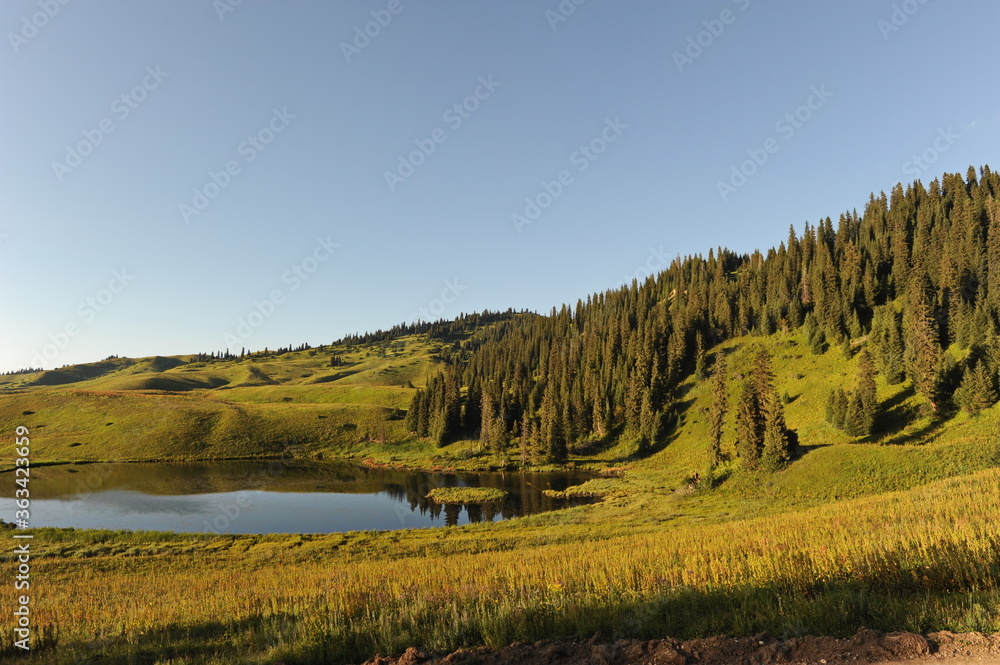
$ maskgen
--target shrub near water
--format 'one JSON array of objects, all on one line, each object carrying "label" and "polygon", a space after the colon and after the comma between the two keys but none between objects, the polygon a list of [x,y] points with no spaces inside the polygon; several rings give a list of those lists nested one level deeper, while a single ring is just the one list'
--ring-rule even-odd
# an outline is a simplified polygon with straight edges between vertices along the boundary
[{"label": "shrub near water", "polygon": [[472,487],[445,487],[432,489],[426,496],[439,504],[476,503],[496,501],[505,498],[507,494],[505,490],[494,488]]}]

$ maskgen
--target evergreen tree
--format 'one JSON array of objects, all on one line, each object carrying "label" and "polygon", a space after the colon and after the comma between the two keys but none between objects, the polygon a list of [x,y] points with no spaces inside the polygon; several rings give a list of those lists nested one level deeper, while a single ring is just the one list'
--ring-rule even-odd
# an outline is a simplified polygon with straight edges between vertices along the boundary
[{"label": "evergreen tree", "polygon": [[864,410],[858,390],[854,390],[846,396],[847,403],[844,416],[843,425],[843,430],[850,436],[857,437],[867,435],[870,430],[866,428],[866,424]]},{"label": "evergreen tree", "polygon": [[695,379],[698,381],[704,380],[706,376],[706,350],[705,352],[702,333],[699,330],[696,334],[695,359]]},{"label": "evergreen tree", "polygon": [[466,396],[465,403],[462,415],[462,427],[470,432],[474,432],[481,427],[482,419],[481,407],[482,405],[482,391],[477,377],[473,376],[469,384]]},{"label": "evergreen tree", "polygon": [[939,371],[941,360],[941,351],[937,329],[928,294],[928,279],[926,274],[918,274],[914,279],[908,296],[906,350],[905,356],[907,371],[917,392],[929,401],[934,412],[938,411],[938,398],[940,379]]},{"label": "evergreen tree", "polygon": [[965,370],[960,386],[955,392],[954,397],[956,405],[974,415],[995,404],[998,400],[996,389],[993,378],[988,372],[984,363],[980,361]]},{"label": "evergreen tree", "polygon": [[826,349],[826,340],[824,332],[820,328],[815,318],[811,312],[806,314],[804,327],[808,344],[812,353],[819,355],[823,354]]},{"label": "evergreen tree", "polygon": [[427,390],[422,390],[417,392],[420,397],[420,404],[416,418],[417,426],[416,432],[419,437],[425,437],[429,436],[430,426],[431,406],[431,393]]},{"label": "evergreen tree", "polygon": [[757,468],[763,447],[764,423],[762,417],[762,411],[757,391],[751,379],[745,379],[742,384],[739,399],[737,405],[737,451],[743,465],[748,468]]},{"label": "evergreen tree", "polygon": [[420,413],[423,404],[422,391],[418,390],[414,394],[410,402],[405,419],[405,426],[408,432],[416,433],[419,431]]},{"label": "evergreen tree", "polygon": [[567,448],[562,427],[562,420],[556,399],[555,390],[548,386],[543,395],[541,411],[541,431],[540,435],[541,443],[540,448],[544,453],[547,460],[553,463],[560,463],[565,461],[567,456]]},{"label": "evergreen tree", "polygon": [[713,398],[709,413],[710,464],[713,468],[721,462],[722,456],[721,450],[725,420],[728,408],[728,395],[725,357],[720,354],[716,360],[711,382],[712,394]]},{"label": "evergreen tree", "polygon": [[658,416],[652,404],[651,394],[647,391],[643,396],[640,413],[639,436],[638,441],[637,452],[640,456],[648,454],[658,432],[659,428],[657,424]]},{"label": "evergreen tree", "polygon": [[859,405],[858,428],[859,433],[855,436],[867,436],[871,434],[875,425],[878,407],[874,360],[868,350],[864,349],[859,355],[858,380],[857,392]]},{"label": "evergreen tree", "polygon": [[522,466],[528,466],[532,461],[534,446],[533,434],[534,432],[534,424],[527,414],[525,414],[521,425],[521,435],[519,439],[519,453]]},{"label": "evergreen tree", "polygon": [[493,386],[488,386],[482,393],[480,413],[481,420],[479,441],[481,445],[488,450],[497,451],[501,441],[502,420],[498,420],[497,401],[494,395]]},{"label": "evergreen tree", "polygon": [[764,425],[763,448],[761,460],[761,465],[764,470],[774,472],[784,468],[791,459],[791,443],[784,417],[783,409],[780,400],[776,391],[772,390],[763,400],[764,414]]},{"label": "evergreen tree", "polygon": [[989,222],[985,264],[988,272],[988,278],[986,284],[986,308],[991,314],[994,320],[1000,322],[1000,200],[991,197],[985,206]]},{"label": "evergreen tree", "polygon": [[903,336],[901,318],[891,304],[876,308],[872,323],[871,338],[871,344],[880,371],[889,385],[894,385],[902,382],[905,377]]},{"label": "evergreen tree", "polygon": [[838,429],[843,429],[845,425],[849,400],[847,395],[843,389],[839,388],[834,388],[829,391],[826,407],[826,421]]}]

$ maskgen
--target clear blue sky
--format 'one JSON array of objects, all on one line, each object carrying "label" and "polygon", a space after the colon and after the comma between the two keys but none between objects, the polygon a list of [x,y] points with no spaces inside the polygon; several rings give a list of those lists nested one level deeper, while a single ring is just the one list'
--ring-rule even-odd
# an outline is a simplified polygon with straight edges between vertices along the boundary
[{"label": "clear blue sky", "polygon": [[[5,0],[0,6],[3,101],[0,105],[0,314],[0,371],[41,364],[48,368],[115,355],[137,356],[328,342],[347,333],[391,326],[424,312],[450,318],[464,311],[515,307],[543,311],[619,284],[677,254],[705,253],[719,244],[743,251],[773,246],[786,237],[788,227],[864,206],[868,192],[985,163],[1000,169],[1000,89],[996,84],[998,4],[992,0],[789,2],[737,1],[627,2],[563,0],[564,18],[558,0],[298,2],[180,0],[162,1]],[[746,182],[731,171],[755,154],[762,165],[746,164]],[[524,199],[548,206],[536,215]]]}]

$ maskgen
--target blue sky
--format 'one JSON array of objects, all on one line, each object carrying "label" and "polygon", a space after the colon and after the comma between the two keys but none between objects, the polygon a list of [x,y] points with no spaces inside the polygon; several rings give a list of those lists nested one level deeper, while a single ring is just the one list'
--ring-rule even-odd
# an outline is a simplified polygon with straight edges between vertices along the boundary
[{"label": "blue sky", "polygon": [[509,307],[546,311],[663,266],[671,258],[723,245],[743,251],[774,246],[795,226],[863,206],[870,192],[983,164],[1000,167],[1000,91],[995,82],[998,4],[989,0],[765,3],[760,0],[665,2],[556,1],[440,2],[409,0],[350,2],[6,0],[1,7],[0,73],[5,94],[0,109],[0,371],[98,360],[112,354],[137,356],[328,342],[340,336],[410,320]]}]

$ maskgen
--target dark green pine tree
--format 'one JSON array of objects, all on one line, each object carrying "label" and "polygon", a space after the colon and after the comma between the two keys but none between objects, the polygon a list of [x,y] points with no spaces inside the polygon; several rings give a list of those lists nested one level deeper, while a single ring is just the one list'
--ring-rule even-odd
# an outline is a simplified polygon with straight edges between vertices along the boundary
[{"label": "dark green pine tree", "polygon": [[559,403],[553,386],[547,386],[542,399],[541,414],[541,448],[545,453],[546,459],[553,463],[563,463],[567,457],[567,447],[562,428],[562,421]]},{"label": "dark green pine tree", "polygon": [[695,379],[700,382],[706,378],[706,352],[704,346],[703,336],[700,330],[696,333],[695,356]]},{"label": "dark green pine tree", "polygon": [[845,391],[840,388],[834,388],[829,391],[826,407],[826,421],[838,429],[844,429],[848,406],[848,397]]},{"label": "dark green pine tree", "polygon": [[764,404],[774,389],[774,384],[775,378],[772,369],[772,360],[770,354],[763,348],[759,350],[754,359],[751,373],[759,404],[764,408]]},{"label": "dark green pine tree", "polygon": [[985,205],[989,221],[988,238],[986,253],[986,268],[988,272],[986,300],[987,304],[987,309],[992,315],[995,321],[1000,321],[1000,200],[992,199]]},{"label": "dark green pine tree", "polygon": [[905,359],[908,373],[918,394],[927,399],[934,411],[938,410],[940,380],[939,371],[941,364],[941,348],[939,344],[939,337],[929,295],[929,281],[926,274],[918,274],[911,283],[908,295]]},{"label": "dark green pine tree", "polygon": [[657,413],[653,406],[650,391],[646,390],[642,399],[640,412],[639,435],[637,445],[637,454],[643,456],[649,453],[659,429],[657,425]]},{"label": "dark green pine tree", "polygon": [[423,405],[423,400],[422,391],[417,390],[414,394],[410,402],[405,419],[405,426],[408,432],[414,433],[418,433],[421,414],[421,409]]},{"label": "dark green pine tree", "polygon": [[489,385],[482,392],[480,411],[480,433],[479,440],[482,447],[488,450],[495,451],[499,444],[500,438],[500,432],[498,432],[497,401],[494,395],[493,386]]},{"label": "dark green pine tree", "polygon": [[994,405],[998,399],[996,389],[993,378],[987,370],[985,363],[981,361],[965,370],[962,381],[954,395],[956,405],[971,414],[975,414]]},{"label": "dark green pine tree", "polygon": [[762,400],[764,423],[763,447],[760,464],[765,471],[775,472],[787,466],[791,458],[791,441],[785,419],[782,405],[777,391],[773,389]]},{"label": "dark green pine tree", "polygon": [[532,459],[535,445],[533,434],[534,432],[534,424],[529,416],[525,413],[521,425],[521,434],[518,440],[521,465],[526,467],[535,460]]},{"label": "dark green pine tree", "polygon": [[751,378],[743,380],[737,405],[737,452],[745,468],[758,468],[763,446],[764,423],[762,417],[762,411],[756,388]]},{"label": "dark green pine tree", "polygon": [[425,437],[429,436],[430,430],[431,412],[432,404],[430,391],[425,389],[418,392],[421,398],[421,403],[417,417],[417,427],[416,432],[419,437]]},{"label": "dark green pine tree", "polygon": [[474,432],[481,427],[482,418],[481,414],[482,394],[478,378],[474,375],[468,386],[462,417],[462,427],[469,432]]},{"label": "dark green pine tree", "polygon": [[871,434],[875,426],[878,408],[876,378],[876,372],[873,358],[866,348],[859,355],[858,378],[857,392],[859,405],[858,432],[855,436],[867,436]]},{"label": "dark green pine tree", "polygon": [[461,381],[456,369],[451,368],[445,374],[445,379],[443,387],[443,404],[444,418],[442,432],[438,445],[443,445],[451,441],[460,428],[462,423]]},{"label": "dark green pine tree", "polygon": [[846,407],[843,420],[843,431],[850,436],[855,437],[865,436],[868,432],[865,427],[865,423],[864,410],[858,390],[855,390],[846,395]]},{"label": "dark green pine tree", "polygon": [[806,315],[804,325],[808,344],[812,353],[816,355],[822,355],[826,350],[826,336],[811,312]]},{"label": "dark green pine tree", "polygon": [[712,396],[712,401],[709,412],[710,467],[715,468],[722,460],[722,443],[725,423],[728,407],[728,394],[725,357],[720,354],[716,361],[711,380]]},{"label": "dark green pine tree", "polygon": [[870,340],[876,361],[883,376],[889,385],[894,385],[903,381],[905,377],[903,332],[901,317],[891,304],[876,308],[873,318]]},{"label": "dark green pine tree", "polygon": [[639,434],[641,431],[640,425],[642,404],[645,391],[643,385],[642,374],[638,361],[635,368],[629,373],[627,386],[625,394],[625,422],[627,429],[634,433]]}]

